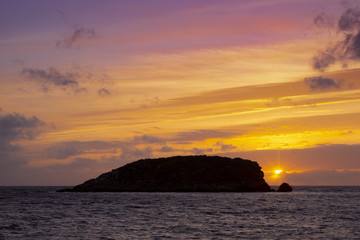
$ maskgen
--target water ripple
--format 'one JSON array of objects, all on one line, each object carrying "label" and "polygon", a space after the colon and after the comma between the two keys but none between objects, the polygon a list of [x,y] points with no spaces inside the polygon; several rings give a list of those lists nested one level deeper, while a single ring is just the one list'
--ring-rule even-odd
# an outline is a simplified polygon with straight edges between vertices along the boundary
[{"label": "water ripple", "polygon": [[360,218],[360,188],[356,187],[343,188],[311,187],[296,188],[294,193],[112,193],[55,193],[56,188],[46,187],[0,187],[0,239],[22,239],[26,240],[35,239],[358,239],[360,232],[357,226]]}]

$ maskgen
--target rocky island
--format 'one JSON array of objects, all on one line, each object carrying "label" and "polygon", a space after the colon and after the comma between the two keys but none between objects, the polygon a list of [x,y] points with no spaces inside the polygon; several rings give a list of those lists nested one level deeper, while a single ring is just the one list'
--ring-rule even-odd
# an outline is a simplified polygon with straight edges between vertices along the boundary
[{"label": "rocky island", "polygon": [[139,160],[128,164],[103,174],[96,178],[87,181],[70,189],[63,189],[58,191],[77,192],[266,192],[271,191],[270,186],[264,181],[264,174],[257,162],[246,160],[239,158],[230,158],[224,157],[199,155],[201,156],[178,156],[166,158],[150,159]]}]

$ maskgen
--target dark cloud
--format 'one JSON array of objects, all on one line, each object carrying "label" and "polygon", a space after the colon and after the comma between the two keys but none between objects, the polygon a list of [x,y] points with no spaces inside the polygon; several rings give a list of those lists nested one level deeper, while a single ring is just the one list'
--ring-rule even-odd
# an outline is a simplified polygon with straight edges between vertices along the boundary
[{"label": "dark cloud", "polygon": [[335,80],[330,78],[326,78],[321,76],[315,76],[317,77],[313,77],[305,78],[304,81],[305,85],[306,85],[312,90],[323,90],[334,89],[338,89],[342,88],[344,81],[342,80]]},{"label": "dark cloud", "polygon": [[98,95],[100,96],[104,96],[102,97],[107,96],[111,95],[111,92],[108,90],[104,88],[102,88],[98,90]]},{"label": "dark cloud", "polygon": [[10,114],[0,115],[0,169],[2,170],[10,166],[26,164],[26,160],[22,158],[17,154],[21,152],[21,146],[17,144],[18,141],[23,140],[32,140],[40,134],[40,127],[45,124],[35,116],[28,118],[20,114],[16,113],[12,113]]},{"label": "dark cloud", "polygon": [[87,27],[79,26],[80,27],[76,27],[73,32],[69,33],[65,38],[61,40],[56,43],[56,47],[61,48],[71,48],[76,44],[82,40],[85,39],[91,39],[95,37],[96,35],[95,29]]},{"label": "dark cloud", "polygon": [[45,124],[35,116],[28,118],[18,113],[10,113],[12,114],[0,115],[0,143],[7,142],[16,141],[26,139],[34,139],[38,134],[38,127]]},{"label": "dark cloud", "polygon": [[35,82],[41,86],[43,92],[48,92],[51,87],[56,87],[61,89],[64,91],[70,89],[76,93],[87,92],[86,88],[81,88],[78,81],[75,79],[78,77],[77,74],[71,73],[67,73],[63,74],[59,72],[55,69],[51,67],[48,71],[44,70],[32,68],[23,68],[21,74],[28,78],[30,80]]},{"label": "dark cloud", "polygon": [[344,31],[351,31],[360,27],[360,9],[358,8],[350,8],[341,16],[338,22],[338,26],[339,30]]},{"label": "dark cloud", "polygon": [[334,18],[330,16],[325,13],[320,13],[314,18],[314,22],[315,26],[319,27],[320,28],[331,28],[335,26],[335,22]]},{"label": "dark cloud", "polygon": [[[347,61],[352,60],[360,60],[360,8],[350,8],[342,14],[338,21],[337,28],[338,34],[341,34],[340,40],[334,43],[329,46],[324,50],[319,51],[313,59],[312,65],[314,69],[321,71],[325,71],[329,66],[338,62],[342,63],[343,67],[347,67]],[[323,24],[324,16],[320,15],[315,18],[314,23],[317,24]]]}]

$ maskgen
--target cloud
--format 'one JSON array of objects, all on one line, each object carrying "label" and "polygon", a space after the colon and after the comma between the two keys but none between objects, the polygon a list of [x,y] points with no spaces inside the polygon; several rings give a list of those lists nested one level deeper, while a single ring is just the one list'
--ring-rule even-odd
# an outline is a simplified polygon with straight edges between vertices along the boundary
[{"label": "cloud", "polygon": [[129,142],[133,144],[138,144],[145,143],[152,144],[156,143],[161,144],[165,143],[165,140],[151,135],[145,135],[147,134],[140,136],[136,136],[134,137],[132,142]]},{"label": "cloud", "polygon": [[108,153],[116,153],[121,150],[121,157],[129,158],[133,159],[138,156],[151,156],[152,150],[146,149],[146,148],[142,150],[136,147],[141,144],[151,145],[152,144],[166,144],[166,141],[160,138],[150,135],[143,135],[139,136],[136,136],[126,141],[83,141],[85,142],[78,141],[58,142],[60,143],[53,144],[45,149],[42,155],[42,158],[63,159],[67,159],[75,156],[79,156],[83,154],[90,153],[100,154],[105,152]]},{"label": "cloud", "polygon": [[30,80],[40,85],[43,92],[48,92],[51,87],[59,88],[64,91],[71,89],[76,93],[87,92],[86,88],[81,88],[78,81],[75,79],[78,77],[77,74],[72,73],[68,73],[63,74],[59,72],[54,68],[50,67],[47,71],[39,69],[31,68],[23,68],[21,74],[26,77]]},{"label": "cloud", "polygon": [[186,132],[182,132],[178,133],[176,137],[171,140],[180,141],[202,141],[207,139],[216,138],[228,138],[241,135],[242,134],[238,132],[234,132],[219,130],[194,130],[196,131]]},{"label": "cloud", "polygon": [[9,113],[11,114],[0,115],[0,169],[2,170],[8,167],[25,164],[27,160],[20,158],[19,154],[21,151],[21,146],[17,144],[18,141],[23,140],[32,140],[36,138],[40,133],[40,127],[46,124],[40,120],[35,116],[28,118],[18,113]]},{"label": "cloud", "polygon": [[87,158],[74,158],[70,163],[66,164],[57,164],[51,165],[48,167],[49,169],[58,170],[74,170],[78,171],[79,170],[88,169],[96,166],[98,162],[96,161],[98,160]]},{"label": "cloud", "polygon": [[231,144],[226,144],[221,141],[217,141],[215,145],[216,146],[221,148],[221,151],[228,151],[235,150],[237,147]]},{"label": "cloud", "polygon": [[56,43],[56,47],[59,48],[71,48],[77,43],[84,39],[91,39],[95,37],[96,35],[95,29],[94,28],[79,26],[75,28],[74,31],[69,34],[61,40]]},{"label": "cloud", "polygon": [[334,18],[330,16],[325,13],[320,13],[314,18],[314,22],[315,26],[319,27],[320,28],[331,28],[335,26],[335,22]]},{"label": "cloud", "polygon": [[[334,64],[338,62],[342,63],[343,67],[347,67],[347,61],[352,60],[360,60],[360,8],[350,8],[342,14],[338,21],[337,28],[338,34],[341,34],[340,39],[336,42],[332,44],[324,50],[318,51],[317,55],[314,56],[312,64],[314,69],[321,71],[325,71],[329,66]],[[318,15],[314,21],[315,25],[326,25],[324,17],[326,15]]]},{"label": "cloud", "polygon": [[72,145],[63,144],[59,146],[53,146],[46,149],[45,148],[45,153],[46,157],[50,158],[59,159],[65,159],[69,157],[79,155],[85,152]]},{"label": "cloud", "polygon": [[104,88],[102,88],[98,90],[98,95],[103,97],[111,95],[111,92],[108,90]]},{"label": "cloud", "polygon": [[37,128],[45,124],[34,116],[30,118],[26,118],[26,117],[18,113],[10,113],[12,114],[0,115],[0,143],[7,142],[16,141],[25,139],[29,139],[31,140],[35,138],[38,134]]},{"label": "cloud", "polygon": [[149,147],[147,147],[143,149],[135,148],[122,148],[122,152],[120,156],[121,159],[127,161],[129,161],[141,159],[148,158],[152,157],[153,150]]},{"label": "cloud", "polygon": [[322,72],[331,65],[335,63],[337,61],[335,51],[336,49],[332,48],[329,48],[324,51],[319,51],[317,57],[316,55],[313,59],[313,68]]},{"label": "cloud", "polygon": [[342,88],[344,81],[342,80],[335,80],[330,78],[326,78],[321,76],[315,76],[317,77],[313,77],[305,78],[304,81],[305,85],[307,85],[312,90],[323,90],[334,89],[338,89]]},{"label": "cloud", "polygon": [[339,30],[344,31],[351,31],[355,28],[359,28],[360,26],[360,9],[358,8],[350,8],[341,16],[338,22],[338,26]]},{"label": "cloud", "polygon": [[158,151],[161,152],[166,153],[167,152],[171,152],[175,151],[174,148],[168,146],[164,146]]},{"label": "cloud", "polygon": [[212,148],[202,149],[196,148],[191,149],[193,150],[189,150],[190,153],[198,155],[202,155],[206,153],[210,153],[214,151],[213,150]]},{"label": "cloud", "polygon": [[65,159],[73,156],[77,156],[92,151],[98,151],[107,150],[107,152],[114,152],[121,147],[122,142],[116,141],[108,141],[110,142],[102,141],[87,141],[83,142],[79,141],[70,141],[68,142],[62,142],[54,144],[46,148],[44,152],[44,158]]}]

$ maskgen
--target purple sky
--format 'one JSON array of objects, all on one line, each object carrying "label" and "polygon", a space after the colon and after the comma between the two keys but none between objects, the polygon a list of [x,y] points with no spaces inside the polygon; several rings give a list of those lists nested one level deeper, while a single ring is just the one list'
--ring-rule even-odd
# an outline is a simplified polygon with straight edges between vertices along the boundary
[{"label": "purple sky", "polygon": [[[73,1],[3,0],[0,10],[0,173],[0,185],[74,185],[112,169],[142,158],[197,154],[217,155],[248,158],[260,163],[270,184],[277,184],[281,180],[297,185],[360,185],[360,150],[360,103],[359,62],[360,6],[358,1],[328,0],[281,0],[171,1],[159,0],[151,1],[85,0]],[[284,170],[282,175],[275,177],[274,171],[277,167]]]}]

